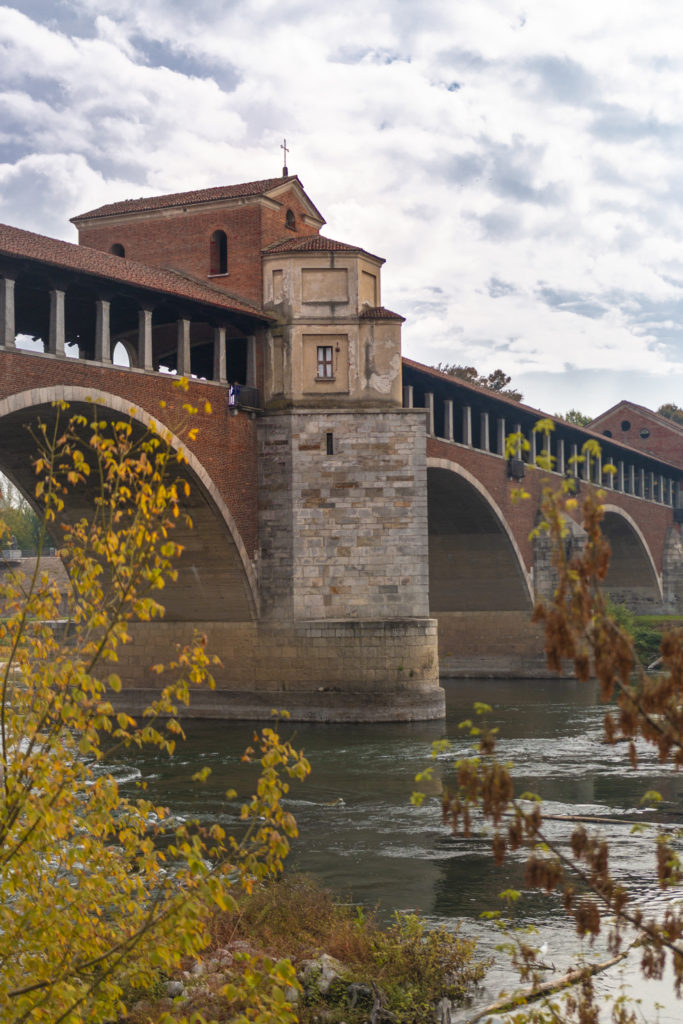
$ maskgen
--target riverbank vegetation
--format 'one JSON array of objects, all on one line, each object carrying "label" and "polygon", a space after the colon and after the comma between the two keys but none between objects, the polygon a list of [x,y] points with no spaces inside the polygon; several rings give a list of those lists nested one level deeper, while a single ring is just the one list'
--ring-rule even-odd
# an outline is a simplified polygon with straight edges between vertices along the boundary
[{"label": "riverbank vegetation", "polygon": [[430,929],[415,915],[397,915],[390,926],[381,928],[374,915],[352,904],[339,903],[332,894],[308,878],[295,875],[255,886],[252,892],[241,894],[232,910],[214,913],[210,927],[211,941],[203,955],[203,968],[186,959],[183,969],[158,978],[155,986],[134,1004],[128,1023],[162,1022],[164,1014],[174,1005],[186,1013],[198,1011],[221,1024],[234,1021],[238,1013],[248,1013],[248,1006],[229,1002],[219,993],[243,971],[240,957],[245,952],[273,962],[287,960],[293,964],[299,988],[287,991],[301,1024],[323,1021],[327,1024],[358,1024],[370,1020],[433,1024],[437,1005],[464,1006],[486,973],[487,963],[476,956],[476,941],[442,929]]}]

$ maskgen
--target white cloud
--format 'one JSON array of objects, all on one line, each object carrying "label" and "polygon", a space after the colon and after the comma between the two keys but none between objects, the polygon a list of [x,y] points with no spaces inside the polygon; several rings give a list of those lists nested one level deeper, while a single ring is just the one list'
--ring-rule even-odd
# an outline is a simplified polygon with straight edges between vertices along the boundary
[{"label": "white cloud", "polygon": [[579,0],[569,10],[557,0],[520,7],[511,0],[479,0],[474,4],[353,0],[334,5],[305,0],[243,0],[221,5],[205,0],[69,0],[29,19],[11,6],[0,8],[0,155],[0,214],[14,223],[71,238],[67,217],[102,202],[159,191],[173,191],[278,174],[283,135],[292,149],[289,161],[328,220],[327,232],[387,257],[383,300],[409,317],[404,332],[406,354],[431,362],[459,360],[503,369],[561,391],[555,371],[568,361],[587,372],[630,374],[632,399],[643,401],[644,380],[666,400],[683,367],[683,169],[679,115],[683,41],[675,0],[635,0],[620,7]]}]

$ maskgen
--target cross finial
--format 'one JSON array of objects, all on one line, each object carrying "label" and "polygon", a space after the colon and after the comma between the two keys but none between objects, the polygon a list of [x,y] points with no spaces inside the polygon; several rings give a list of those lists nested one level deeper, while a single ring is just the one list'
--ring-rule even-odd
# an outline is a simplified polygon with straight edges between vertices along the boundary
[{"label": "cross finial", "polygon": [[286,137],[280,147],[284,152],[284,163],[282,171],[283,178],[284,177],[288,176],[287,155],[289,151],[286,142]]}]

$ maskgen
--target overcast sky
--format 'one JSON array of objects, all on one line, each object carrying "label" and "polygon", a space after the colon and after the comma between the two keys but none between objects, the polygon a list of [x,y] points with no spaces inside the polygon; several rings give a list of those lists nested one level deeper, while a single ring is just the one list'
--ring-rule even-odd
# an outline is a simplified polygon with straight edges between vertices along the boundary
[{"label": "overcast sky", "polygon": [[406,316],[403,353],[426,363],[458,362],[507,371],[530,403],[552,413],[574,406],[594,415],[624,397],[654,407],[665,401],[683,402],[683,7],[678,0],[529,0],[143,0],[21,0],[0,8],[0,221],[74,241],[70,217],[107,201],[278,176],[283,136],[290,147],[288,163],[328,222],[324,233],[385,257],[382,303]]}]

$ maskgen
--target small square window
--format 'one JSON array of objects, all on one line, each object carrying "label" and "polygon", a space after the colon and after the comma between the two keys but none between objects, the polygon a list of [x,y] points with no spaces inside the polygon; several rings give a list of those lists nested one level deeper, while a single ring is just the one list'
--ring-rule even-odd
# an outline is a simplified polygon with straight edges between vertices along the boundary
[{"label": "small square window", "polygon": [[334,375],[333,370],[333,346],[317,346],[317,375],[318,379],[332,379]]}]

